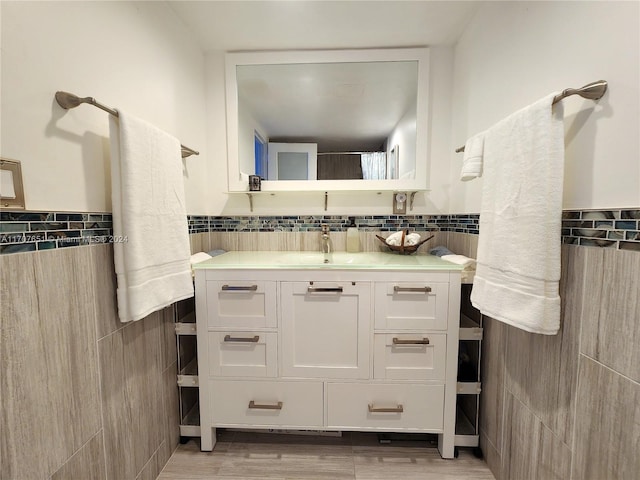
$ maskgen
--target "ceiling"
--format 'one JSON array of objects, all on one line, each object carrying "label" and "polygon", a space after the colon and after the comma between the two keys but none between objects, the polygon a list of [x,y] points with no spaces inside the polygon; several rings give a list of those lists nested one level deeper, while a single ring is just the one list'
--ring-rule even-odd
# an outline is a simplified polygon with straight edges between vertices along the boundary
[{"label": "ceiling", "polygon": [[442,45],[455,43],[481,4],[477,1],[326,1],[294,1],[171,1],[167,2],[176,14],[195,35],[203,51],[218,50],[229,51],[240,50],[313,49],[397,47]]}]

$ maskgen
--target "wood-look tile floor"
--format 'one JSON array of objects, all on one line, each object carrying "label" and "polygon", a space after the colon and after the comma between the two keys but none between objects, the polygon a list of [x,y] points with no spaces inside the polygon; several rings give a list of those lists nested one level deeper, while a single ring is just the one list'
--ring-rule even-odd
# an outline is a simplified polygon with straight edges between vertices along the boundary
[{"label": "wood-look tile floor", "polygon": [[446,460],[441,458],[434,443],[422,437],[418,440],[393,439],[390,444],[379,444],[377,434],[344,432],[341,437],[223,431],[219,433],[217,443],[213,452],[200,452],[198,440],[191,440],[183,445],[179,445],[159,476],[158,480],[210,479],[221,480],[256,480],[260,479],[281,480],[340,480],[344,479],[357,480],[373,479],[386,480],[493,480],[494,477],[484,461],[475,457],[470,449],[461,448],[458,459]]}]

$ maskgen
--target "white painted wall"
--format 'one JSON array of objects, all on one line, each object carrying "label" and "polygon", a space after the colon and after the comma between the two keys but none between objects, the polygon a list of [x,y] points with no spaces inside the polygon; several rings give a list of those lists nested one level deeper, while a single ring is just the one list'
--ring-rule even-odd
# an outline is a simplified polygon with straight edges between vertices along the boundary
[{"label": "white painted wall", "polygon": [[240,171],[248,175],[253,175],[255,172],[255,131],[259,134],[265,142],[269,142],[269,137],[266,133],[265,128],[257,121],[249,108],[243,102],[239,102],[238,107],[238,154]]},{"label": "white painted wall", "polygon": [[[639,146],[640,116],[640,66],[639,62],[640,2],[555,2],[491,2],[482,6],[465,31],[455,49],[453,105],[453,148],[464,144],[467,138],[488,128],[501,119],[549,93],[603,79],[609,81],[609,92],[597,103],[577,97],[564,99],[566,156],[563,209],[576,209],[628,207],[640,207],[640,150]],[[451,160],[451,213],[478,212],[482,179],[464,183],[458,180],[463,155],[449,152]]]},{"label": "white painted wall", "polygon": [[124,110],[148,121],[179,138],[182,143],[202,153],[185,160],[185,184],[188,213],[207,213],[211,202],[207,182],[207,164],[210,159],[206,146],[204,57],[194,38],[183,26],[166,4],[158,2],[4,2],[0,2],[2,29],[2,100],[1,156],[22,161],[27,209],[54,211],[111,211],[108,127],[108,114],[88,105],[64,112],[54,101],[54,92],[64,90],[83,96],[92,96],[106,105]]},{"label": "white painted wall", "polygon": [[389,156],[392,148],[398,146],[399,153],[399,159],[398,178],[403,178],[403,175],[407,174],[415,170],[416,140],[416,114],[415,109],[409,109],[402,117],[387,140],[387,155]]},{"label": "white painted wall", "polygon": [[[27,205],[31,210],[110,211],[108,114],[87,105],[65,112],[52,100],[56,89],[92,96],[110,106],[122,108],[161,127],[203,154],[186,160],[185,181],[189,214],[250,214],[246,195],[227,196],[224,52],[208,51],[206,61],[191,35],[163,2],[0,2],[2,46],[0,149],[2,156],[22,161]],[[462,157],[452,151],[468,137],[550,92],[602,78],[610,81],[610,91],[598,104],[574,97],[565,100],[567,152],[564,208],[636,207],[640,204],[639,91],[639,4],[635,2],[580,2],[578,9],[575,2],[492,2],[482,5],[456,47],[432,46],[430,76],[429,152],[429,193],[416,195],[415,214],[478,212],[481,180],[465,184],[457,180]],[[391,194],[357,193],[331,195],[326,213],[322,194],[261,195],[255,203],[254,214],[391,214]]]}]

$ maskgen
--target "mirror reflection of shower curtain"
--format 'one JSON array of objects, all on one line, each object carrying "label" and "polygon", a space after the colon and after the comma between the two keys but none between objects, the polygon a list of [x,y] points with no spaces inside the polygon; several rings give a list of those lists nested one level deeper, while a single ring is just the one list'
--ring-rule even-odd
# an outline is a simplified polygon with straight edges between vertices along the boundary
[{"label": "mirror reflection of shower curtain", "polygon": [[360,158],[360,154],[318,154],[317,167],[317,180],[363,179],[363,173]]},{"label": "mirror reflection of shower curtain", "polygon": [[386,178],[386,152],[372,152],[370,153],[363,153],[361,156],[361,161],[364,179],[377,180],[381,180]]}]

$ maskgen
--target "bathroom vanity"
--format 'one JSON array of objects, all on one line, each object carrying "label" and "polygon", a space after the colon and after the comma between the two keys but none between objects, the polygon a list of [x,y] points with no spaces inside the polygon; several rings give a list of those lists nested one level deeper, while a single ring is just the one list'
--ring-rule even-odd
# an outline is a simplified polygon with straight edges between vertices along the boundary
[{"label": "bathroom vanity", "polygon": [[461,268],[431,255],[402,256],[390,253],[229,252],[194,266],[196,278],[196,306],[200,405],[201,449],[209,452],[215,445],[215,427],[269,429],[338,431],[423,432],[439,434],[439,452],[445,459],[454,457],[457,364]]}]

